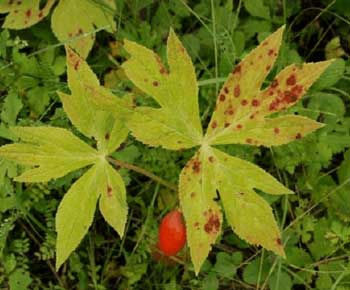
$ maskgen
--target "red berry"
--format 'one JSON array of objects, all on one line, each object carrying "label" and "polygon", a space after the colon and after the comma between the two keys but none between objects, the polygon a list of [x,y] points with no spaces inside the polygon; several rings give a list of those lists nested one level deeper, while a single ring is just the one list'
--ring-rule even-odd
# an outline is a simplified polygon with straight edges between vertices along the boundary
[{"label": "red berry", "polygon": [[186,242],[186,228],[183,219],[182,213],[178,210],[173,210],[166,215],[161,222],[159,229],[159,236],[158,247],[161,252],[166,256],[173,256],[177,254],[184,246]]}]

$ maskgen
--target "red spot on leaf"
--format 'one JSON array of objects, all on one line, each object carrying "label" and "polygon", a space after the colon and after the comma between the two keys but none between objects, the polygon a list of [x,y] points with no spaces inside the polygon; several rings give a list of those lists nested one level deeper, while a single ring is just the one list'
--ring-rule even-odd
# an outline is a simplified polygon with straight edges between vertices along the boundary
[{"label": "red spot on leaf", "polygon": [[269,49],[268,52],[268,56],[272,56],[274,53],[274,49]]},{"label": "red spot on leaf", "polygon": [[158,87],[159,86],[159,82],[157,81],[153,81],[153,84],[152,82],[153,86]]},{"label": "red spot on leaf", "polygon": [[296,83],[296,78],[295,74],[293,74],[289,76],[286,81],[286,84],[290,86],[294,86]]},{"label": "red spot on leaf", "polygon": [[284,98],[283,100],[287,103],[292,103],[297,101],[298,100],[298,96],[294,93],[290,91],[285,91],[284,94]]},{"label": "red spot on leaf", "polygon": [[241,124],[237,124],[236,127],[238,129],[242,129],[242,125]]},{"label": "red spot on leaf", "polygon": [[211,128],[214,129],[217,127],[217,122],[215,121],[213,121],[211,125]]},{"label": "red spot on leaf", "polygon": [[234,95],[236,98],[240,96],[241,91],[240,90],[240,86],[238,85],[236,85],[234,89]]},{"label": "red spot on leaf", "polygon": [[301,133],[297,133],[295,137],[295,139],[301,139],[302,138],[302,134]]},{"label": "red spot on leaf", "polygon": [[221,223],[220,222],[219,216],[217,214],[211,213],[213,212],[209,210],[209,217],[205,225],[204,224],[204,229],[206,233],[210,234],[214,234],[218,233],[218,232],[220,228]]},{"label": "red spot on leaf", "polygon": [[225,98],[226,98],[224,94],[221,94],[219,98],[219,100],[223,102],[224,100],[225,102]]},{"label": "red spot on leaf", "polygon": [[275,129],[274,127],[274,132],[275,134],[279,134],[280,130],[280,129],[276,127]]},{"label": "red spot on leaf", "polygon": [[164,74],[168,74],[167,70],[163,67],[161,67],[159,71],[160,73],[164,75]]},{"label": "red spot on leaf", "polygon": [[81,61],[77,60],[74,65],[74,69],[77,70],[78,70],[80,63],[80,62]]},{"label": "red spot on leaf", "polygon": [[201,163],[198,159],[195,159],[193,160],[192,169],[194,173],[199,173],[201,169]]},{"label": "red spot on leaf", "polygon": [[252,102],[252,106],[255,106],[256,107],[260,105],[260,101],[256,99],[253,99]]},{"label": "red spot on leaf", "polygon": [[233,71],[233,74],[240,73],[241,71],[241,65],[237,65]]},{"label": "red spot on leaf", "polygon": [[241,105],[244,106],[248,104],[248,101],[245,99],[244,99],[241,101]]}]

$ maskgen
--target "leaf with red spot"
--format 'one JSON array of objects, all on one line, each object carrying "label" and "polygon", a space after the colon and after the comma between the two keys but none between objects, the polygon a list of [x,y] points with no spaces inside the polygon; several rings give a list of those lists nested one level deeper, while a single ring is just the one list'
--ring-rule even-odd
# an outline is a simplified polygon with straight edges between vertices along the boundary
[{"label": "leaf with red spot", "polygon": [[48,0],[45,6],[40,10],[40,0],[8,0],[4,1],[0,4],[0,13],[8,13],[3,24],[3,28],[14,29],[22,29],[27,28],[37,23],[47,16],[56,0]]},{"label": "leaf with red spot", "polygon": [[188,242],[196,274],[197,273],[219,234],[222,222],[221,211],[216,201],[216,190],[220,193],[227,218],[234,231],[249,243],[260,245],[284,257],[281,236],[270,206],[253,190],[257,189],[269,194],[289,194],[294,193],[258,166],[228,155],[212,147],[212,145],[238,143],[242,144],[270,146],[284,144],[300,138],[321,127],[321,124],[301,116],[289,115],[272,118],[271,114],[283,110],[296,103],[328,66],[331,61],[306,64],[300,66],[292,65],[280,72],[267,88],[262,90],[262,85],[272,68],[277,57],[283,34],[284,26],[267,38],[234,68],[219,94],[214,112],[205,135],[203,137],[198,112],[197,87],[193,66],[185,50],[172,30],[168,38],[168,71],[155,53],[133,42],[125,41],[125,48],[131,56],[123,65],[126,75],[139,88],[156,100],[161,108],[147,107],[137,107],[131,118],[126,121],[135,138],[147,144],[175,150],[200,146],[198,151],[181,172],[179,183],[179,199],[186,223]]},{"label": "leaf with red spot", "polygon": [[[20,139],[18,143],[7,145],[0,147],[0,157],[31,167],[20,176],[15,179],[20,182],[46,182],[52,179],[58,178],[78,169],[91,166],[72,186],[68,191],[60,204],[56,217],[57,240],[56,245],[56,268],[58,269],[80,243],[92,222],[98,199],[100,198],[99,207],[104,219],[123,237],[127,215],[127,210],[125,185],[120,175],[108,162],[108,155],[114,152],[127,137],[128,131],[125,125],[125,117],[131,106],[129,98],[122,99],[115,96],[105,88],[100,85],[97,78],[86,62],[70,48],[66,47],[67,54],[68,84],[72,94],[59,93],[64,109],[72,123],[81,133],[97,141],[97,149],[93,148],[66,129],[53,127],[15,127],[10,130]],[[102,100],[104,105],[109,104],[113,107],[110,111],[105,111],[94,103],[94,99]]]},{"label": "leaf with red spot", "polygon": [[[298,65],[290,65],[279,73],[267,88],[261,91],[261,87],[272,67],[277,57],[282,38],[284,27],[282,27],[268,37],[239,63],[229,76],[218,96],[215,110],[212,116],[205,138],[209,144],[236,144],[234,143],[270,146],[284,144],[295,139],[296,134],[303,136],[321,127],[321,124],[305,118],[298,118],[294,116],[284,116],[282,128],[277,127],[278,120],[264,118],[274,113],[284,110],[298,102],[308,89],[318,78],[330,64],[334,60]],[[272,134],[269,128],[274,125],[278,134]],[[296,121],[294,125],[288,121]]]},{"label": "leaf with red spot", "polygon": [[69,41],[69,45],[79,53],[83,58],[87,57],[93,45],[95,38],[95,33],[96,29],[102,30],[103,29],[111,33],[116,30],[116,24],[113,18],[115,11],[115,5],[113,0],[89,1],[91,0],[60,0],[52,15],[51,22],[53,32],[60,41],[65,42]]}]

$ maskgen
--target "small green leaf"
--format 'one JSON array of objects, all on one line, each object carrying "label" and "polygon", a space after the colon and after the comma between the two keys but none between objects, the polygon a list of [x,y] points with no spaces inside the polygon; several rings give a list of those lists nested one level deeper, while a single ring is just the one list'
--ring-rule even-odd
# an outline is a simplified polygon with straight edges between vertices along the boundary
[{"label": "small green leaf", "polygon": [[20,1],[3,1],[0,5],[0,13],[9,13],[6,17],[2,27],[12,29],[22,29],[27,28],[37,23],[47,16],[51,8],[55,2],[55,0],[48,0],[45,6],[40,10],[40,0],[22,0]]},{"label": "small green leaf", "polygon": [[73,184],[62,200],[57,211],[56,218],[56,229],[57,233],[56,250],[56,269],[57,271],[60,267],[79,244],[87,232],[93,220],[96,204],[99,196],[103,188],[103,177],[100,172],[104,172],[100,165],[94,165],[81,177]]},{"label": "small green leaf", "polygon": [[180,203],[186,223],[187,241],[190,248],[191,258],[197,275],[212,246],[220,233],[222,222],[222,215],[220,207],[214,199],[216,198],[216,190],[214,180],[215,172],[210,160],[210,147],[206,150],[202,148],[186,165],[182,170],[179,181],[179,195]]},{"label": "small green leaf", "polygon": [[10,90],[9,93],[5,99],[4,102],[1,113],[1,120],[10,125],[14,125],[16,121],[17,116],[23,106],[21,99],[19,98],[15,90]]},{"label": "small green leaf", "polygon": [[104,218],[118,233],[122,237],[124,233],[124,228],[126,223],[127,217],[127,213],[126,192],[124,183],[122,178],[116,170],[112,168],[110,164],[106,164],[104,169],[106,178],[104,187],[102,187],[102,191],[101,196],[99,203],[99,207],[102,214]]},{"label": "small green leaf", "polygon": [[97,152],[92,148],[68,131],[62,128],[48,127],[13,127],[12,130],[19,138],[23,142],[19,143],[11,144],[0,147],[0,156],[9,160],[12,160],[23,165],[36,166],[34,169],[30,169],[14,179],[17,181],[24,182],[45,182],[51,179],[61,177],[72,171],[86,166],[95,162],[98,158]]},{"label": "small green leaf", "polygon": [[270,20],[270,14],[269,7],[264,5],[264,1],[262,0],[245,0],[244,3],[244,5],[247,11],[253,16],[260,17],[265,19]]},{"label": "small green leaf", "polygon": [[[68,95],[63,93],[59,93],[64,109],[72,123],[84,134],[88,137],[93,137],[97,140],[97,144],[99,151],[108,154],[116,150],[126,138],[128,134],[128,130],[124,124],[124,116],[119,109],[124,106],[125,101],[121,100],[114,96],[105,88],[101,86],[97,78],[84,59],[83,59],[70,48],[66,46],[67,56],[68,83],[73,95]],[[113,104],[118,113],[104,111],[98,108],[92,101],[95,98],[101,98],[100,95],[105,96],[113,100]]]},{"label": "small green leaf", "polygon": [[143,142],[152,146],[160,146],[170,149],[190,148],[199,144],[202,137],[202,130],[199,117],[198,98],[198,88],[193,65],[185,49],[171,29],[168,39],[167,52],[168,59],[169,73],[158,56],[150,50],[133,42],[125,40],[125,48],[132,57],[123,64],[126,75],[142,90],[153,97],[161,107],[160,109],[144,108],[146,107],[137,108],[131,119],[127,123],[134,136]]},{"label": "small green leaf", "polygon": [[114,1],[108,0],[97,1],[83,0],[60,0],[52,15],[51,22],[52,29],[57,38],[62,42],[70,41],[70,46],[76,50],[83,58],[87,57],[93,45],[95,37],[94,31],[97,29],[103,29],[109,32],[112,32],[116,30],[116,25],[113,19],[114,11],[115,8]]}]

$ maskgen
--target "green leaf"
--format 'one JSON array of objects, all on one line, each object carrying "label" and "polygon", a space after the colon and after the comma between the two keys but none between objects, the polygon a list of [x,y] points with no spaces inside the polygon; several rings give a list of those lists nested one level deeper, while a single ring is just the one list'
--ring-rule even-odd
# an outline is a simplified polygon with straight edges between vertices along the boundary
[{"label": "green leaf", "polygon": [[214,180],[215,173],[214,168],[209,160],[210,152],[202,148],[186,165],[182,170],[179,181],[179,196],[181,208],[186,222],[187,240],[190,250],[192,262],[193,262],[196,274],[198,274],[200,268],[207,256],[213,244],[220,233],[222,222],[222,215],[220,207],[214,200],[216,197],[216,190]]},{"label": "green leaf", "polygon": [[314,84],[312,88],[316,90],[321,90],[327,88],[328,88],[334,85],[340,80],[344,73],[345,67],[345,62],[343,59],[339,58],[340,59],[337,59],[330,65],[329,66],[320,77]]},{"label": "green leaf", "polygon": [[52,29],[57,38],[62,42],[70,41],[70,46],[76,50],[83,58],[86,58],[90,51],[93,45],[95,37],[94,31],[97,29],[103,29],[109,32],[112,32],[116,30],[116,25],[113,19],[114,11],[115,8],[114,1],[108,0],[97,1],[83,0],[77,0],[73,1],[69,0],[60,0],[52,15],[51,22]]},{"label": "green leaf", "polygon": [[[117,98],[116,96],[112,95],[110,91],[101,86],[96,76],[85,61],[69,47],[66,47],[67,55],[67,65],[68,83],[73,95],[69,95],[62,93],[58,93],[63,104],[63,108],[76,128],[88,137],[93,137],[97,140],[97,144],[99,151],[108,154],[116,150],[126,138],[128,134],[128,130],[124,124],[124,114],[121,113],[122,109],[121,107],[126,106],[126,102]],[[104,111],[98,108],[92,101],[95,98],[100,98],[101,95],[113,100],[112,103],[118,113]]]},{"label": "green leaf", "polygon": [[81,177],[73,184],[62,200],[57,211],[56,218],[56,229],[57,233],[56,250],[56,269],[57,271],[64,262],[79,244],[87,232],[92,222],[96,206],[97,201],[103,187],[103,176],[101,176],[102,169],[100,165],[94,165]]},{"label": "green leaf", "polygon": [[202,138],[202,130],[200,122],[198,104],[198,88],[193,65],[185,49],[171,29],[168,39],[167,52],[169,72],[162,63],[159,57],[150,50],[133,42],[125,40],[125,48],[131,56],[123,65],[126,74],[130,80],[142,90],[153,97],[161,107],[160,109],[141,107],[136,109],[132,117],[127,123],[133,135],[143,142],[153,146],[160,146],[170,149],[190,148],[199,144]]},{"label": "green leaf", "polygon": [[126,192],[124,183],[122,178],[116,170],[112,168],[110,164],[106,164],[104,168],[105,172],[105,185],[101,188],[105,188],[105,191],[102,191],[100,200],[99,205],[100,210],[104,218],[118,233],[122,237],[124,233],[124,229],[126,222],[127,217],[127,213]]},{"label": "green leaf", "polygon": [[269,20],[270,18],[270,14],[269,7],[264,5],[264,1],[262,0],[245,0],[244,3],[244,5],[247,11],[253,16],[260,17]]},{"label": "green leaf", "polygon": [[51,8],[55,2],[55,0],[48,0],[45,6],[40,10],[40,0],[22,0],[20,1],[3,1],[0,5],[0,13],[9,13],[6,17],[3,24],[3,28],[14,29],[22,29],[27,28],[37,23],[47,16]]},{"label": "green leaf", "polygon": [[1,113],[1,120],[10,125],[14,125],[16,121],[17,116],[21,109],[22,109],[23,105],[15,90],[10,90],[9,93],[5,99],[4,102]]},{"label": "green leaf", "polygon": [[92,148],[68,131],[62,128],[48,127],[13,127],[12,131],[21,139],[21,143],[10,144],[0,147],[0,156],[24,165],[35,166],[35,168],[27,170],[21,175],[15,178],[16,181],[25,182],[45,182],[51,179],[61,177],[72,171],[86,166],[95,162],[98,158],[97,152]]}]

